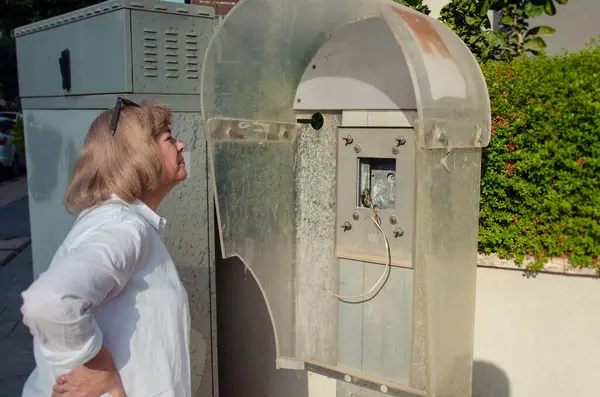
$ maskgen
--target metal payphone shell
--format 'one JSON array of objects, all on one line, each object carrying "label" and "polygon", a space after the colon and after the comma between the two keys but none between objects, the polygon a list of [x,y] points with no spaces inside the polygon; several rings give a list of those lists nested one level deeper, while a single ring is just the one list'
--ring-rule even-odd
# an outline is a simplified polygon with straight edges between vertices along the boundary
[{"label": "metal payphone shell", "polygon": [[373,222],[378,222],[389,243],[391,265],[409,268],[413,267],[412,252],[414,201],[414,134],[412,128],[355,128],[339,127],[338,132],[338,205],[337,209],[336,256],[342,258],[384,264],[388,261],[382,234]]},{"label": "metal payphone shell", "polygon": [[[481,149],[489,143],[491,127],[489,96],[480,67],[464,42],[441,22],[389,0],[293,0],[293,6],[280,0],[244,0],[222,22],[205,55],[216,67],[204,68],[202,76],[202,107],[205,125],[209,126],[208,147],[223,257],[239,257],[255,278],[269,312],[275,337],[276,364],[279,368],[304,369],[337,380],[332,395],[471,396],[479,189]],[[270,129],[280,125],[293,132],[285,139],[268,139]],[[302,126],[316,111],[324,115],[322,129]]]}]

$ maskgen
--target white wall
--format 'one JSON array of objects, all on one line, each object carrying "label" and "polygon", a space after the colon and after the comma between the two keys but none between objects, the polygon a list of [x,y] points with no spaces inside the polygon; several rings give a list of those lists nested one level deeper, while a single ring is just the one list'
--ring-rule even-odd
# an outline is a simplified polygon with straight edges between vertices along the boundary
[{"label": "white wall", "polygon": [[[554,54],[564,51],[562,50],[576,51],[584,48],[585,44],[594,38],[599,38],[600,32],[600,0],[572,0],[564,5],[557,5],[557,15],[551,16],[545,14],[532,20],[530,27],[546,25],[556,28],[555,34],[545,39],[547,46],[547,53]],[[430,15],[435,18],[439,17],[439,12],[444,5],[449,3],[449,0],[424,0],[423,4],[427,4],[432,11]]]},{"label": "white wall", "polygon": [[498,269],[479,268],[477,280],[476,317],[474,356],[474,397],[576,397],[600,396],[600,317],[597,312],[600,305],[600,280],[596,278],[547,274],[540,274],[533,278],[527,278],[522,271]]},{"label": "white wall", "polygon": [[439,13],[443,6],[450,2],[447,0],[424,0],[423,3],[427,5],[431,11],[430,16],[435,18],[439,18]]},{"label": "white wall", "polygon": [[531,21],[531,26],[548,25],[553,27],[557,30],[554,35],[545,39],[548,53],[558,53],[565,49],[572,51],[576,51],[584,48],[586,43],[600,34],[600,0],[572,0],[566,4],[557,6],[557,14],[554,16],[543,15]]}]

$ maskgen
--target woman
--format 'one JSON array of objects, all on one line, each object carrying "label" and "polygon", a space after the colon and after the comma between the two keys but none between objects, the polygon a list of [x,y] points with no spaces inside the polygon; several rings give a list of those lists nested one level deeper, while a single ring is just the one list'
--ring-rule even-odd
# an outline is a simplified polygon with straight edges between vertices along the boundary
[{"label": "woman", "polygon": [[165,220],[155,213],[160,202],[176,184],[188,176],[182,156],[184,145],[171,135],[171,111],[164,106],[145,103],[141,105],[119,98],[116,107],[102,114],[92,123],[74,169],[72,180],[65,194],[65,208],[82,211],[67,237],[57,251],[47,271],[23,293],[23,320],[34,336],[34,350],[37,366],[25,384],[22,397],[95,397],[103,395],[138,397],[160,396],[189,397],[191,393],[189,354],[189,310],[187,296],[171,258],[162,241]]}]

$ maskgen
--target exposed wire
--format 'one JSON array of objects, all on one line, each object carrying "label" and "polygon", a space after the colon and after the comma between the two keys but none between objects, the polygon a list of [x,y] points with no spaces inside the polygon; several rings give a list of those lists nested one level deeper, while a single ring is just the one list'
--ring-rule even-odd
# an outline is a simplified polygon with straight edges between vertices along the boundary
[{"label": "exposed wire", "polygon": [[[351,300],[360,299],[368,296],[384,281],[388,274],[391,269],[391,256],[389,242],[387,237],[385,233],[379,224],[374,216],[369,217],[381,233],[384,239],[386,252],[387,256],[387,261],[386,266],[383,273],[379,279],[368,292],[364,293],[360,295],[350,296],[344,296],[338,295],[334,293],[328,289],[326,291],[331,295],[341,300]],[[374,213],[373,206],[371,207]]]}]

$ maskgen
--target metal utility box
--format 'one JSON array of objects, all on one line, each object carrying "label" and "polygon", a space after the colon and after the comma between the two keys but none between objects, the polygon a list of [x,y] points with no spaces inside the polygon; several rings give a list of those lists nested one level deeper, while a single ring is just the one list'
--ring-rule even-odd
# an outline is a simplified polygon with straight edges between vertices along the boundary
[{"label": "metal utility box", "polygon": [[63,209],[63,195],[67,187],[73,166],[91,122],[103,111],[114,106],[118,95],[135,101],[150,100],[169,105],[173,111],[173,133],[186,144],[186,160],[189,176],[161,205],[159,212],[169,220],[165,235],[165,242],[174,259],[189,294],[192,320],[192,341],[193,390],[196,396],[210,396],[217,387],[216,361],[211,354],[216,343],[214,320],[214,271],[212,197],[209,193],[206,148],[200,105],[200,80],[204,54],[216,24],[213,8],[153,0],[111,0],[53,18],[28,25],[15,30],[18,60],[20,93],[22,102],[27,152],[29,199],[34,273],[35,277],[45,270],[75,219]]},{"label": "metal utility box", "polygon": [[204,7],[194,7],[157,1],[113,0],[21,28],[14,31],[19,43],[17,55],[19,60],[19,87],[21,97],[37,97],[126,93],[174,95],[199,94],[199,76],[204,51],[212,35],[213,27],[213,9]]}]

